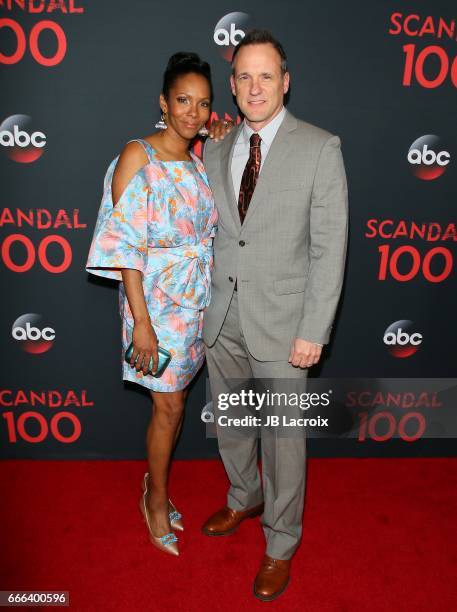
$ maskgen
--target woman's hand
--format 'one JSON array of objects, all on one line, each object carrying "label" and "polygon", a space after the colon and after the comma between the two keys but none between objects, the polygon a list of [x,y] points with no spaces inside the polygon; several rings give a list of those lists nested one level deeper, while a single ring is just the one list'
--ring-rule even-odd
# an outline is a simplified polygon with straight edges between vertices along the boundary
[{"label": "woman's hand", "polygon": [[228,133],[230,133],[234,126],[234,124],[232,121],[222,120],[213,121],[209,127],[209,132],[208,136],[216,142],[219,140],[223,140]]},{"label": "woman's hand", "polygon": [[130,361],[130,365],[135,367],[137,371],[142,370],[144,375],[148,374],[149,365],[151,357],[153,358],[153,363],[152,374],[156,373],[158,366],[158,342],[156,334],[150,322],[142,322],[140,323],[135,323],[133,331],[133,352]]}]

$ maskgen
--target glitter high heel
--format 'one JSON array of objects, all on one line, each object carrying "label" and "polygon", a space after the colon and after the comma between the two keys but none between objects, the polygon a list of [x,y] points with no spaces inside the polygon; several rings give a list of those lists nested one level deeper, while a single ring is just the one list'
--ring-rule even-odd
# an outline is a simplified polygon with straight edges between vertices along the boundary
[{"label": "glitter high heel", "polygon": [[[169,507],[172,509],[169,512],[169,517],[170,523],[172,528],[179,531],[184,531],[184,526],[182,520],[182,516],[176,508],[170,498],[169,501]],[[146,489],[149,476],[149,474],[145,472],[143,486],[143,492]]]},{"label": "glitter high heel", "polygon": [[177,543],[178,539],[173,532],[168,533],[162,536],[154,536],[151,530],[149,519],[149,515],[146,502],[148,473],[146,473],[144,477],[143,488],[143,494],[139,504],[140,509],[148,528],[151,543],[162,551],[175,556],[179,556],[179,551]]}]

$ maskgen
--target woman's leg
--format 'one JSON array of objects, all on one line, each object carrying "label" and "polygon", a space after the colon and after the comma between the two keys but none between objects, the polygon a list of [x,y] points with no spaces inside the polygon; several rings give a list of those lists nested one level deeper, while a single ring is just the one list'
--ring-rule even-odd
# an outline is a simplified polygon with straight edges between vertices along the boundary
[{"label": "woman's leg", "polygon": [[151,392],[153,403],[153,410],[152,417],[147,430],[147,447],[149,474],[147,503],[152,533],[156,536],[161,536],[171,531],[168,513],[168,478],[171,455],[182,424],[185,398],[185,391],[177,391],[175,392]]},{"label": "woman's leg", "polygon": [[[182,414],[177,428],[174,441],[173,448],[175,448],[178,439],[181,432],[183,422],[184,418],[184,410]],[[188,389],[184,389],[186,390],[183,390],[183,399],[185,405],[188,393]]]}]

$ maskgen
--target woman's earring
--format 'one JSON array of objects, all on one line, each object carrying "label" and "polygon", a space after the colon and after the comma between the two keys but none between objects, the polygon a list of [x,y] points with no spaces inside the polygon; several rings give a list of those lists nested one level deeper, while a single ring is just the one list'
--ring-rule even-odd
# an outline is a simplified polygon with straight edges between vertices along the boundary
[{"label": "woman's earring", "polygon": [[199,135],[203,137],[208,135],[209,133],[208,129],[206,127],[204,123],[203,125],[198,132]]},{"label": "woman's earring", "polygon": [[155,128],[160,129],[167,129],[167,125],[164,120],[164,113],[162,113],[160,120],[155,124]]}]

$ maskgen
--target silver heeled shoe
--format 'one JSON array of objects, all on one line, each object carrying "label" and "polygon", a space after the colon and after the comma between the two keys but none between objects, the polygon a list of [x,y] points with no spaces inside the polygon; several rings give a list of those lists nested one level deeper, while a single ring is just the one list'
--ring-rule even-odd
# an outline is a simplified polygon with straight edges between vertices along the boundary
[{"label": "silver heeled shoe", "polygon": [[[180,531],[184,531],[184,526],[182,520],[182,515],[176,508],[170,498],[169,501],[169,506],[171,509],[169,513],[169,517],[171,528]],[[149,477],[149,473],[145,473],[144,477],[143,488],[143,492],[147,486],[147,482]]]},{"label": "silver heeled shoe", "polygon": [[148,473],[146,473],[144,477],[143,486],[143,494],[139,504],[140,510],[147,525],[151,543],[160,550],[167,553],[175,556],[179,556],[179,551],[177,543],[178,539],[173,532],[168,533],[162,536],[154,536],[151,530],[149,519],[149,515],[146,502]]}]

